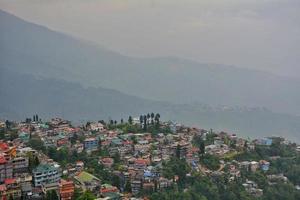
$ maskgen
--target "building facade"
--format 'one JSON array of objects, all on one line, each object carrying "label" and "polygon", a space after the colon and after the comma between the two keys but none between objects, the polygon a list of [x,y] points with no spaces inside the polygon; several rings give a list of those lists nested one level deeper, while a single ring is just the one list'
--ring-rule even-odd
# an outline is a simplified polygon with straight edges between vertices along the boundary
[{"label": "building facade", "polygon": [[33,170],[33,179],[34,185],[35,187],[40,186],[41,186],[44,184],[54,183],[58,183],[60,180],[60,170],[52,165],[48,164],[40,164],[38,167]]}]

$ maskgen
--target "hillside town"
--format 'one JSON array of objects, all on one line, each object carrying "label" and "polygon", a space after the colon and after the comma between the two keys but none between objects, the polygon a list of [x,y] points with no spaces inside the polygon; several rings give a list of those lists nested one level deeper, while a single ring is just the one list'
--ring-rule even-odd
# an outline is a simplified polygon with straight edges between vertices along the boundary
[{"label": "hillside town", "polygon": [[[4,120],[0,122],[0,199],[59,199],[63,200],[80,199],[96,199],[100,200],[119,199],[271,199],[270,195],[276,195],[270,190],[280,190],[288,187],[289,195],[293,195],[290,199],[298,199],[300,192],[300,146],[296,144],[279,137],[269,137],[257,139],[242,138],[233,133],[219,132],[192,127],[169,121],[162,121],[159,114],[151,113],[118,121],[114,120],[90,122],[76,126],[64,119],[56,118],[47,121],[41,120],[37,114],[21,122]],[[232,194],[227,191],[229,187]]]}]

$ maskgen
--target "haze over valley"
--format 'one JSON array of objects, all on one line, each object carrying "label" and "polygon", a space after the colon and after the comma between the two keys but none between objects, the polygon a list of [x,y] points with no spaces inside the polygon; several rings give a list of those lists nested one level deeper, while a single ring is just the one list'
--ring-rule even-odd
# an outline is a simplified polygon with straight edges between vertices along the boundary
[{"label": "haze over valley", "polygon": [[164,118],[202,127],[235,132],[247,136],[283,135],[293,139],[299,140],[300,125],[300,95],[299,91],[300,79],[295,76],[281,76],[277,74],[257,69],[247,69],[229,65],[213,64],[171,56],[151,57],[134,57],[121,54],[92,42],[52,30],[44,26],[31,23],[4,11],[0,11],[0,23],[1,29],[0,36],[1,52],[0,56],[1,84],[0,89],[1,99],[0,118],[23,119],[27,116],[37,112],[43,117],[48,118],[58,115],[77,121],[95,120],[113,118],[120,118],[129,113],[137,116],[141,113],[154,111],[162,113]]}]

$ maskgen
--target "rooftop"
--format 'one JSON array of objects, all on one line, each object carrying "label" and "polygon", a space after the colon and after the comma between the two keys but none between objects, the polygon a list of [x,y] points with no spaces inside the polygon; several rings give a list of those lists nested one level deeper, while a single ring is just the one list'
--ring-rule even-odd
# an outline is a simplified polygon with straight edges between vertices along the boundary
[{"label": "rooftop", "polygon": [[94,180],[100,181],[99,180],[99,179],[91,174],[85,171],[80,172],[75,178],[79,181],[82,182],[90,182]]},{"label": "rooftop", "polygon": [[56,169],[53,165],[47,164],[41,164],[32,171],[34,172],[41,172],[53,170],[57,170]]}]

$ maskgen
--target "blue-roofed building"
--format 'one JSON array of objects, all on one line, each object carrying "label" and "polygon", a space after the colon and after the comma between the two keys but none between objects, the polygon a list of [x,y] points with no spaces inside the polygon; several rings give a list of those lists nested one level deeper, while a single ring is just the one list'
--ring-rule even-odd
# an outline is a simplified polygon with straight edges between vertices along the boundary
[{"label": "blue-roofed building", "polygon": [[260,166],[261,170],[266,171],[268,171],[270,166],[270,162],[263,160],[260,161]]},{"label": "blue-roofed building", "polygon": [[197,166],[196,160],[195,162],[194,159],[191,163],[193,168],[196,168]]},{"label": "blue-roofed building", "polygon": [[147,178],[145,177],[150,178],[155,176],[151,171],[147,170],[146,170],[144,172],[144,177]]}]

